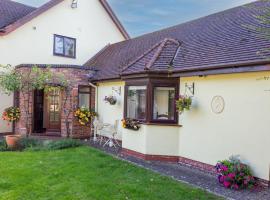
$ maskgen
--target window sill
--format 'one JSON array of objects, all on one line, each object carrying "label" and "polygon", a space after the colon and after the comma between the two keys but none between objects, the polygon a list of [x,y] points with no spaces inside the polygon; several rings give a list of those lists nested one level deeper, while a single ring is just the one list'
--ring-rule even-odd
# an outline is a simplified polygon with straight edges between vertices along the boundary
[{"label": "window sill", "polygon": [[143,122],[140,124],[146,125],[161,126],[169,126],[178,127],[182,127],[182,125],[177,124],[163,123],[143,123]]}]

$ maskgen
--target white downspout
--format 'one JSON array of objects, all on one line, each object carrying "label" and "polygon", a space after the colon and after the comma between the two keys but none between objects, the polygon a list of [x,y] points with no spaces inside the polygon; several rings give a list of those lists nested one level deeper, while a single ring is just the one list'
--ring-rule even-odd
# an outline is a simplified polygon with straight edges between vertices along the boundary
[{"label": "white downspout", "polygon": [[95,111],[98,112],[98,87],[92,83],[90,82],[89,81],[89,85],[95,88]]}]

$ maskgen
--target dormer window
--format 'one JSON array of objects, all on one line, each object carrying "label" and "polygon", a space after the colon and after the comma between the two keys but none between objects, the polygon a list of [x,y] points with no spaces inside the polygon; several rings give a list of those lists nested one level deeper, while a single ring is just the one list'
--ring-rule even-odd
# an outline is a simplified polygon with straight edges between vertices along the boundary
[{"label": "dormer window", "polygon": [[55,34],[54,37],[54,52],[53,52],[55,56],[60,56],[72,58],[76,58],[76,39],[74,38],[58,35]]}]

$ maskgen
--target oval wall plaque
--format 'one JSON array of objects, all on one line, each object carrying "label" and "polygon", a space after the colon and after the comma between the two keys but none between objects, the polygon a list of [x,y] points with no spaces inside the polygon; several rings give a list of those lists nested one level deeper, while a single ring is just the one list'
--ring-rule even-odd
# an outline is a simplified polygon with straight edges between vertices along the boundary
[{"label": "oval wall plaque", "polygon": [[221,96],[214,96],[211,103],[211,108],[214,113],[218,114],[222,113],[225,107],[225,102],[223,97]]}]

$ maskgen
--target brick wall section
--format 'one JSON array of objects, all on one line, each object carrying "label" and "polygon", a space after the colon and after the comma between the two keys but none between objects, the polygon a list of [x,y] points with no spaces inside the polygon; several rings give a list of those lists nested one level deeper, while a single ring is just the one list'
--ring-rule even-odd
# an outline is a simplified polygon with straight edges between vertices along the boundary
[{"label": "brick wall section", "polygon": [[[78,104],[78,85],[88,85],[88,79],[86,75],[90,72],[88,70],[71,68],[50,68],[54,74],[56,73],[63,74],[66,79],[70,82],[72,87],[72,91],[67,99],[66,108],[72,108],[73,112],[77,108]],[[22,112],[20,121],[16,123],[15,129],[16,133],[21,134],[26,134],[26,126],[25,122],[26,116],[24,110],[24,98],[30,98],[30,107],[31,107],[29,111],[31,115],[30,123],[29,125],[31,129],[30,132],[32,132],[32,127],[33,95],[33,91],[28,95],[24,94],[20,91],[20,98],[19,105]],[[77,120],[74,116],[74,112],[69,114],[68,119],[70,130],[70,136],[74,138],[86,138],[90,137],[91,131],[91,127],[81,126]],[[66,118],[66,114],[62,108],[61,115],[61,137],[67,137]],[[94,109],[95,107],[95,89],[91,87],[91,108]],[[62,102],[63,106],[67,95],[63,90],[61,94]],[[29,69],[29,67],[22,67],[16,70],[21,70],[26,73]]]}]

